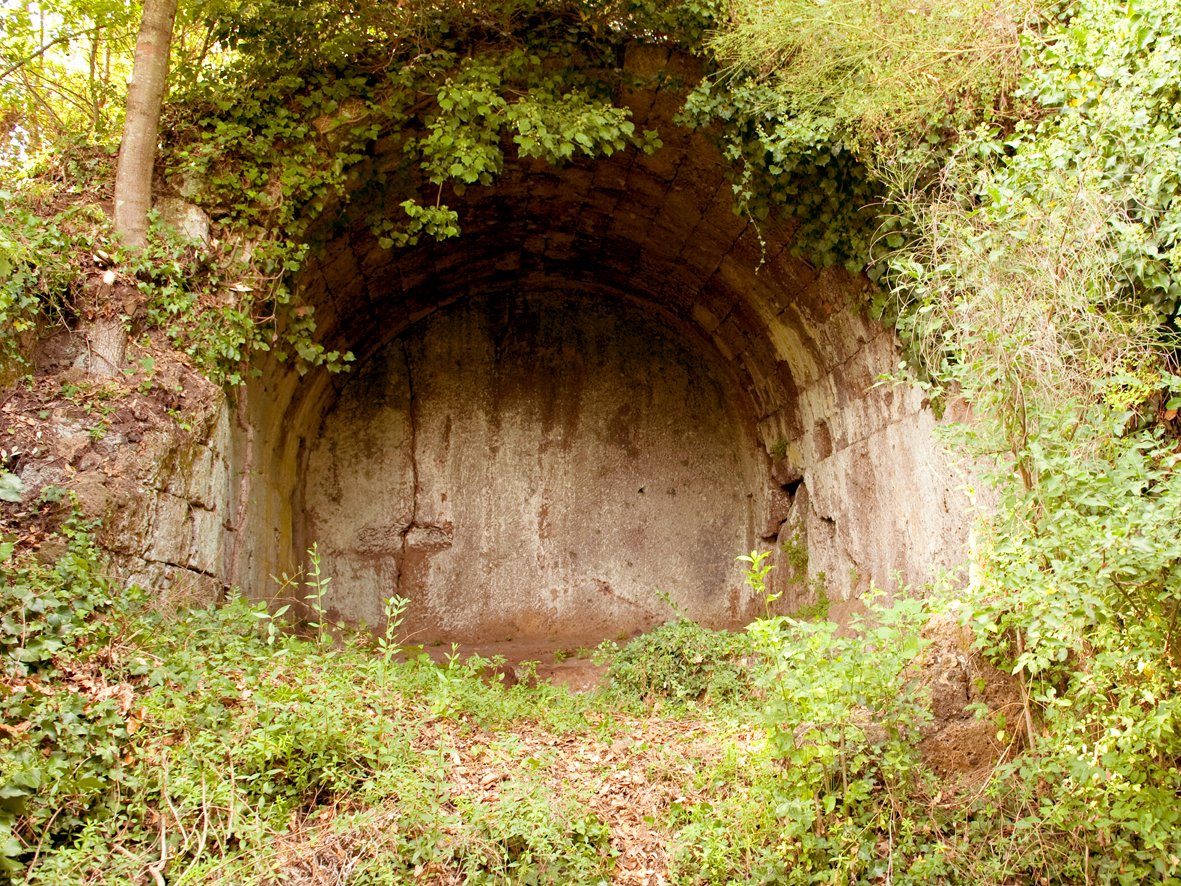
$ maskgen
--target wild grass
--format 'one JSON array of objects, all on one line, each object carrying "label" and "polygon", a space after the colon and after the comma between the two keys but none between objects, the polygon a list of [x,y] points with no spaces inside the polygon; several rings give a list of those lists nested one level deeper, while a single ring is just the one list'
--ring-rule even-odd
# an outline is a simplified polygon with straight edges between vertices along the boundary
[{"label": "wild grass", "polygon": [[[1135,771],[1114,770],[1112,781],[1070,791],[1069,720],[1056,711],[1062,740],[963,783],[935,780],[918,749],[930,714],[908,663],[923,645],[919,632],[931,603],[873,604],[859,636],[786,617],[764,618],[746,633],[711,632],[679,620],[621,649],[609,650],[611,680],[601,691],[582,695],[529,679],[507,687],[486,659],[454,657],[440,665],[413,650],[389,658],[387,637],[279,630],[271,613],[242,599],[182,612],[160,613],[142,591],[122,588],[107,577],[83,524],[72,522],[66,554],[51,565],[6,546],[1,550],[0,651],[3,655],[0,742],[0,863],[11,882],[29,884],[149,884],[639,883],[657,875],[675,883],[929,883],[1105,880],[1126,869],[1143,882],[1163,873],[1181,849],[1156,785],[1133,807],[1164,822],[1120,820]],[[1087,807],[1104,817],[1103,834],[1122,851],[1112,856],[1088,831]],[[1174,747],[1159,735],[1153,754]],[[1165,728],[1161,713],[1144,725]]]}]

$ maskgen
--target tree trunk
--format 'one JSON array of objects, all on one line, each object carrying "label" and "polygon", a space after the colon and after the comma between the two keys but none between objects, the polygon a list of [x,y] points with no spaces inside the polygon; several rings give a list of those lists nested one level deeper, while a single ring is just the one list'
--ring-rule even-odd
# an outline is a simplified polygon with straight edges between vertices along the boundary
[{"label": "tree trunk", "polygon": [[[137,250],[145,246],[148,214],[151,208],[153,173],[161,105],[166,84],[171,41],[178,0],[146,0],[137,40],[132,75],[128,87],[127,106],[114,190],[114,230],[126,249]],[[84,331],[90,348],[89,370],[92,375],[113,376],[121,369],[127,343],[126,332],[118,315],[120,307],[103,298],[104,291],[98,299],[96,317]]]},{"label": "tree trunk", "polygon": [[147,215],[151,207],[152,181],[160,110],[166,82],[173,25],[177,9],[177,0],[146,0],[136,46],[132,76],[128,89],[127,107],[114,191],[115,210],[114,217],[115,230],[125,246],[134,249],[144,246],[147,226]]}]

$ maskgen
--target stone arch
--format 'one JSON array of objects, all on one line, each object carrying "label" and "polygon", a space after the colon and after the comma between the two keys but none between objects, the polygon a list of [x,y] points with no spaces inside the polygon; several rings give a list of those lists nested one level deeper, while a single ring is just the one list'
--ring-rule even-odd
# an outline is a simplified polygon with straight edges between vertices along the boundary
[{"label": "stone arch", "polygon": [[[558,168],[527,160],[510,160],[494,186],[448,196],[464,227],[461,238],[398,250],[382,249],[368,222],[401,200],[372,185],[402,162],[395,142],[378,143],[346,212],[324,222],[298,284],[326,347],[353,351],[359,359],[352,374],[299,373],[271,362],[242,402],[235,456],[242,481],[226,555],[228,581],[255,588],[296,561],[307,543],[327,538],[325,569],[338,581],[330,605],[347,619],[378,621],[381,598],[400,590],[412,598],[411,623],[431,640],[559,636],[590,640],[647,627],[669,615],[655,594],[666,590],[688,614],[713,624],[740,623],[761,609],[743,588],[733,555],[762,543],[774,543],[785,609],[807,602],[821,578],[833,600],[852,600],[870,586],[923,581],[933,567],[957,563],[964,547],[964,516],[951,473],[931,435],[935,422],[917,390],[873,385],[897,360],[892,333],[858,312],[869,282],[838,270],[818,270],[794,255],[792,227],[774,223],[759,227],[735,215],[723,161],[705,134],[674,125],[685,82],[697,76],[690,61],[649,45],[629,52],[625,67],[634,84],[621,95],[639,126],[659,128],[665,146],[649,157],[635,151]],[[547,385],[570,391],[590,378],[624,415],[628,391],[647,390],[660,419],[640,412],[618,421],[632,448],[597,427],[611,422],[611,405],[591,398],[557,419]],[[556,454],[487,496],[469,495],[460,521],[454,505],[465,475],[493,485],[530,450],[551,452],[548,434],[566,435],[583,462]],[[559,504],[527,487],[574,464],[604,475],[575,482]],[[481,414],[465,445],[488,451],[473,463],[444,448],[441,427]],[[515,461],[500,462],[489,423],[521,422]],[[446,359],[457,360],[451,383],[478,362],[478,395],[443,394]],[[690,489],[696,503],[636,504],[650,473],[657,489]],[[675,458],[654,458],[649,448],[673,448],[678,433],[694,447],[698,480]],[[575,518],[590,507],[586,489],[599,489],[605,545]],[[499,501],[517,528],[490,534],[476,515],[495,511]],[[543,536],[555,509],[561,514],[560,544]],[[368,507],[370,494],[391,499],[380,520]],[[520,561],[506,568],[514,553],[487,548],[520,540]],[[581,375],[553,355],[574,350]],[[423,378],[435,384],[433,400],[412,389]],[[426,452],[418,435],[429,427],[439,438]],[[678,569],[694,572],[692,580],[666,588]],[[517,350],[496,345],[515,329]],[[570,567],[581,551],[589,567]],[[678,366],[676,384],[661,374]]]}]

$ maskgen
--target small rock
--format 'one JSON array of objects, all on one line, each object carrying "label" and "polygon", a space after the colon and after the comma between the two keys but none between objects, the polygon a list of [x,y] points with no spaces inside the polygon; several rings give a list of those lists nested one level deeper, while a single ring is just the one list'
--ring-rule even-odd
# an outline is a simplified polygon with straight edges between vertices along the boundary
[{"label": "small rock", "polygon": [[208,243],[210,234],[210,219],[200,207],[179,198],[165,197],[156,201],[155,208],[160,217],[161,221],[175,229],[178,233],[193,242]]},{"label": "small rock", "polygon": [[84,453],[78,461],[76,466],[78,470],[83,472],[92,470],[100,465],[103,460],[101,456],[96,452],[92,450]]}]

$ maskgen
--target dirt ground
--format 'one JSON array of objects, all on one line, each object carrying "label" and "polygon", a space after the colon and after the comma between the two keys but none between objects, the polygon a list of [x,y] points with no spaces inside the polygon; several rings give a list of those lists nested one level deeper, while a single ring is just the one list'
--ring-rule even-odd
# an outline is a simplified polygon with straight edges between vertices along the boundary
[{"label": "dirt ground", "polygon": [[[610,827],[610,845],[616,857],[611,883],[621,886],[656,886],[669,882],[669,836],[656,825],[666,819],[671,803],[690,804],[706,799],[707,788],[695,788],[695,775],[706,770],[722,753],[718,724],[690,718],[613,716],[612,733],[621,736],[607,743],[588,732],[562,736],[524,725],[513,728],[518,759],[546,761],[543,777],[554,794],[586,798],[587,807]],[[332,827],[337,810],[325,810],[294,828],[281,847],[281,881],[299,886],[328,886],[343,883],[356,863],[357,848],[368,836]],[[451,796],[493,804],[504,785],[513,777],[507,762],[488,751],[492,742],[504,736],[466,730],[452,722],[437,732],[425,732],[419,739],[421,753],[437,753],[441,744],[451,756],[449,787]],[[726,737],[725,744],[745,755],[758,752],[766,738],[759,728],[741,728]],[[463,882],[454,872],[423,868],[414,872],[417,882],[458,886]],[[393,827],[398,813],[391,809],[386,822],[378,815],[369,828]]]}]

